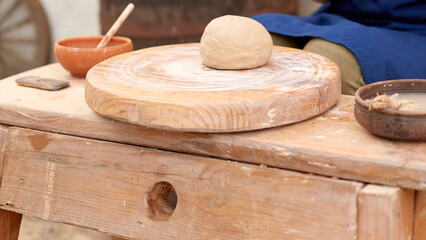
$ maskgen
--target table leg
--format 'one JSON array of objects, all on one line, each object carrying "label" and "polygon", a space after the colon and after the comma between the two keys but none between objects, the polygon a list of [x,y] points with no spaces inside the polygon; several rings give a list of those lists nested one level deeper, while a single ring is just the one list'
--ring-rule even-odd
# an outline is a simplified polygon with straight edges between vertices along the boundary
[{"label": "table leg", "polygon": [[18,238],[21,222],[22,218],[22,214],[20,214],[13,212],[1,209],[0,210],[0,239],[5,240],[17,240]]},{"label": "table leg", "polygon": [[413,216],[414,194],[413,190],[402,189],[397,187],[390,187],[371,184],[365,187],[360,193],[358,199],[358,239],[387,239],[391,240],[402,239],[412,239],[413,225]]},{"label": "table leg", "polygon": [[416,195],[415,216],[414,229],[414,233],[413,240],[421,240],[425,238],[426,234],[426,191],[417,191]]}]

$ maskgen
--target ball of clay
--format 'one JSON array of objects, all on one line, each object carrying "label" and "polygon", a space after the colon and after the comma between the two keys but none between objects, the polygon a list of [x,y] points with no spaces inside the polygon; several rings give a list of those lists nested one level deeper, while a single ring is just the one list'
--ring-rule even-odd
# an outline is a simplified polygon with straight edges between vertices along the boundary
[{"label": "ball of clay", "polygon": [[246,69],[255,68],[266,64],[270,57],[272,52],[273,43],[270,35],[262,24],[250,18],[230,15],[226,15],[212,20],[206,27],[202,36],[200,43],[200,54],[203,62],[206,66],[218,69]]}]

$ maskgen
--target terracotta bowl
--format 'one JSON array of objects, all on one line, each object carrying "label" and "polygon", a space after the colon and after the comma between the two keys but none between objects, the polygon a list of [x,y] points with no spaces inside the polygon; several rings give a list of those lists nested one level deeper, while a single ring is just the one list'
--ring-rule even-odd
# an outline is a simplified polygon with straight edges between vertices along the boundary
[{"label": "terracotta bowl", "polygon": [[89,70],[91,68],[98,63],[113,56],[128,52],[133,50],[133,45],[130,38],[114,36],[110,41],[106,47],[100,48],[96,48],[97,45],[101,40],[103,36],[92,36],[90,37],[79,37],[60,40],[55,43],[54,48],[55,55],[59,63],[75,77],[84,78]]},{"label": "terracotta bowl", "polygon": [[359,89],[355,94],[355,102],[354,111],[355,117],[359,124],[372,133],[378,136],[395,140],[426,140],[426,111],[400,111],[387,108],[383,109],[374,109],[370,110],[365,100],[373,98],[378,94],[376,93],[390,95],[399,92],[421,92],[426,94],[426,79],[402,79],[400,80],[392,80],[379,82],[367,85]]}]

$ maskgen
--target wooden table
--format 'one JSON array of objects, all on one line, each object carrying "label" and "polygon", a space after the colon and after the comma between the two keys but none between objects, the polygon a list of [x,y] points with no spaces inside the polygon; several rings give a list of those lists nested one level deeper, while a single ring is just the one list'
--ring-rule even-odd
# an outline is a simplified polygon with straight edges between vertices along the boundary
[{"label": "wooden table", "polygon": [[[382,139],[369,134],[355,120],[353,114],[353,96],[343,96],[336,107],[313,119],[291,125],[263,130],[230,134],[209,134],[176,132],[152,129],[107,119],[94,113],[84,102],[84,79],[74,79],[56,63],[0,80],[0,165],[1,175],[0,200],[0,239],[16,239],[22,214],[48,220],[90,228],[123,238],[146,239],[407,239],[423,240],[426,235],[426,142],[399,142]],[[69,88],[53,92],[17,86],[14,80],[27,74],[72,81]],[[176,194],[177,202],[169,198]]]}]

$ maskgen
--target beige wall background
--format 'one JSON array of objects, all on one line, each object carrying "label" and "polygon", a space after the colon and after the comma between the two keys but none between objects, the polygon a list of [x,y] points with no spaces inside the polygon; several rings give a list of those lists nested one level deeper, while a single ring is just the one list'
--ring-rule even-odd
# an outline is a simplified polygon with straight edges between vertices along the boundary
[{"label": "beige wall background", "polygon": [[[99,12],[100,14],[100,0],[39,0],[45,11],[50,25],[52,48],[53,50],[53,45],[56,41],[61,39],[79,36],[85,36],[100,35],[101,33]],[[51,62],[55,62],[56,60],[52,51],[50,56]]]},{"label": "beige wall background", "polygon": [[95,0],[39,0],[45,9],[50,25],[53,40],[58,40],[64,38],[78,36],[83,36],[96,35],[100,34],[100,20],[99,16],[100,6],[100,0]]}]

